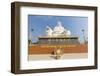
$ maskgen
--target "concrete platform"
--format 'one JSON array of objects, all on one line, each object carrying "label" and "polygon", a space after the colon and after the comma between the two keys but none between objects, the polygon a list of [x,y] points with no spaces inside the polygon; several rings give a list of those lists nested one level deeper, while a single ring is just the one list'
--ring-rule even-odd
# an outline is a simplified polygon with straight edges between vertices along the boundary
[{"label": "concrete platform", "polygon": [[[29,61],[36,60],[56,60],[54,55],[48,54],[40,54],[36,55],[37,54],[33,55],[29,55],[28,57]],[[59,59],[74,59],[87,58],[88,57],[88,53],[71,53],[69,54],[65,54],[61,55],[61,58]]]}]

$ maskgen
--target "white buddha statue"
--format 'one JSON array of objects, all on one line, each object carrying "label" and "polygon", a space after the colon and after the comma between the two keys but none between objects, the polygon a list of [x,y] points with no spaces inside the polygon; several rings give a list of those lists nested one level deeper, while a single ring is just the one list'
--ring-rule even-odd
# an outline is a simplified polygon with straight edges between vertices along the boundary
[{"label": "white buddha statue", "polygon": [[58,21],[57,26],[55,26],[53,30],[49,27],[47,25],[46,30],[46,35],[50,37],[57,37],[66,36],[70,36],[71,34],[71,32],[70,31],[65,29],[62,25],[60,21],[59,23]]},{"label": "white buddha statue", "polygon": [[53,32],[55,32],[62,33],[64,30],[64,26],[63,28],[61,22],[58,22],[56,27],[54,28]]}]

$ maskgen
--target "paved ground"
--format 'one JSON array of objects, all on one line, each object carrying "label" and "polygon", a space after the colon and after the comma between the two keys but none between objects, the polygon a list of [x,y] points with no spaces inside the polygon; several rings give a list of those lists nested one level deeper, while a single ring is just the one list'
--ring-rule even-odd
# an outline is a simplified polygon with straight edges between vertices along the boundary
[{"label": "paved ground", "polygon": [[[88,54],[86,53],[73,53],[69,54],[65,54],[61,55],[61,58],[59,59],[74,59],[87,58],[88,56]],[[38,55],[29,55],[29,58],[27,59],[32,60],[54,60],[55,58],[55,56],[50,54],[40,54]]]}]

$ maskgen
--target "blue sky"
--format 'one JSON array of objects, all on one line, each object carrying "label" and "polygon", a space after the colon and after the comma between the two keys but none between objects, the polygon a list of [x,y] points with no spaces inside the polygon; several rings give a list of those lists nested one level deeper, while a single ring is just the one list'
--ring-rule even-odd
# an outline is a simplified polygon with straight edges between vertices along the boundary
[{"label": "blue sky", "polygon": [[[32,42],[36,42],[38,40],[37,37],[40,36],[44,35],[45,34],[46,26],[48,26],[52,28],[54,28],[57,24],[58,20],[59,21],[62,23],[63,27],[71,31],[71,36],[78,36],[80,40],[80,42],[83,42],[84,38],[83,40],[83,36],[82,29],[86,30],[85,31],[85,35],[87,38],[88,34],[88,17],[74,16],[53,16],[39,15],[28,15],[28,28],[29,38],[31,33],[32,37]],[[33,30],[34,31],[31,30],[32,28]]]}]

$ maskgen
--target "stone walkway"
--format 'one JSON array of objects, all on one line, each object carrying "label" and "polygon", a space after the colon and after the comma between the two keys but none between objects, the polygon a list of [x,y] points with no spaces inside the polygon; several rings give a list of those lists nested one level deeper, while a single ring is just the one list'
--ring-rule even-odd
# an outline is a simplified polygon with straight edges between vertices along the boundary
[{"label": "stone walkway", "polygon": [[[48,54],[41,54],[37,55],[29,55],[28,59],[31,61],[34,60],[56,60],[54,55]],[[65,54],[61,55],[61,58],[59,59],[74,59],[87,58],[88,57],[88,53],[72,53],[70,54]]]}]

